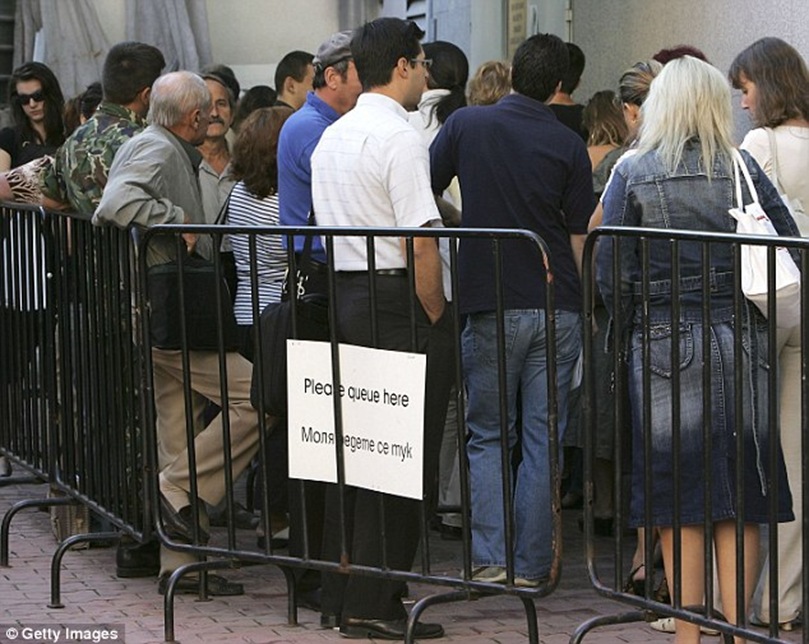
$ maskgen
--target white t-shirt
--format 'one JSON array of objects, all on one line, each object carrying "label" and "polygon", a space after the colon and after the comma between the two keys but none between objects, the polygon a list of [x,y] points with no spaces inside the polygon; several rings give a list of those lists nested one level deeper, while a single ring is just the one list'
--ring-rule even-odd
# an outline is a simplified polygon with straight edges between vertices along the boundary
[{"label": "white t-shirt", "polygon": [[[793,203],[800,202],[805,213],[809,214],[809,127],[791,126],[782,125],[773,129],[777,154],[778,189],[780,194],[786,194]],[[748,132],[740,147],[751,154],[769,177],[773,180],[773,157],[767,129],[757,128]]]},{"label": "white t-shirt", "polygon": [[[408,114],[398,102],[379,93],[365,93],[360,96],[356,107],[326,129],[312,155],[312,197],[318,226],[420,227],[440,219],[431,188],[428,150],[421,136],[408,122]],[[334,262],[337,271],[368,271],[365,237],[334,237]],[[376,269],[403,269],[407,265],[401,251],[399,238],[376,238]]]}]

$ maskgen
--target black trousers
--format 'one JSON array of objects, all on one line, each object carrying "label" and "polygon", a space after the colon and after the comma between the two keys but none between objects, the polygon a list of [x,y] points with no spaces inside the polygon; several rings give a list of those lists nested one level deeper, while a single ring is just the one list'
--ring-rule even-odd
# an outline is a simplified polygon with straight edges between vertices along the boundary
[{"label": "black trousers", "polygon": [[[441,319],[433,326],[415,299],[415,347],[411,327],[411,297],[407,277],[403,275],[376,275],[377,343],[373,342],[368,273],[337,273],[337,325],[340,342],[391,350],[412,351],[427,354],[424,438],[424,499],[434,497],[440,449],[454,365],[454,349],[452,316],[449,305]],[[343,501],[346,553],[349,563],[409,571],[413,563],[420,536],[420,507],[422,502],[363,489],[346,487]],[[406,613],[401,601],[405,583],[356,574],[328,573],[323,578],[322,612],[341,616],[391,620],[405,617]],[[341,508],[339,486],[330,484],[327,488],[324,528],[323,558],[330,561],[340,561],[342,550]]]}]

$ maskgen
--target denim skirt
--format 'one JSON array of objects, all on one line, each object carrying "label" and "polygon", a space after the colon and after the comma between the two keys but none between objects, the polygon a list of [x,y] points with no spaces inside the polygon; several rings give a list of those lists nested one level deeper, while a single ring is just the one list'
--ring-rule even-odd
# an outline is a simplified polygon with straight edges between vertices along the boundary
[{"label": "denim skirt", "polygon": [[[677,516],[680,525],[699,524],[705,520],[707,495],[709,503],[708,513],[712,521],[732,519],[741,514],[745,523],[764,523],[770,520],[771,481],[777,480],[777,502],[772,511],[776,521],[792,521],[792,502],[780,446],[772,443],[768,417],[768,400],[778,401],[768,382],[770,368],[766,325],[740,326],[741,351],[736,356],[733,320],[704,325],[699,321],[680,322],[676,348],[674,329],[671,321],[651,323],[647,340],[639,326],[632,330],[628,350],[628,379],[633,439],[630,526],[672,527]],[[776,471],[769,472],[770,449],[775,449]],[[646,483],[647,463],[652,476]],[[742,489],[741,504],[736,492]],[[650,494],[647,516],[647,490]]]}]

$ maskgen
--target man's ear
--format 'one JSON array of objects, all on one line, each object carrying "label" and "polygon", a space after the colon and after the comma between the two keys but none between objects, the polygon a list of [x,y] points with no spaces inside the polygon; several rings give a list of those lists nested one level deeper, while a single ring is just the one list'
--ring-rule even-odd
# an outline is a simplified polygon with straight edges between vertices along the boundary
[{"label": "man's ear", "polygon": [[143,105],[148,108],[150,102],[151,90],[152,92],[150,85],[139,91],[138,98]]},{"label": "man's ear", "polygon": [[342,78],[335,68],[330,66],[325,69],[323,73],[326,86],[333,90],[337,88],[339,84],[338,78]]},{"label": "man's ear", "polygon": [[395,74],[403,78],[407,78],[409,67],[409,63],[408,59],[404,57],[400,57],[394,70]]},{"label": "man's ear", "polygon": [[295,85],[295,78],[289,76],[284,79],[283,86],[284,94],[289,94],[294,93]]}]

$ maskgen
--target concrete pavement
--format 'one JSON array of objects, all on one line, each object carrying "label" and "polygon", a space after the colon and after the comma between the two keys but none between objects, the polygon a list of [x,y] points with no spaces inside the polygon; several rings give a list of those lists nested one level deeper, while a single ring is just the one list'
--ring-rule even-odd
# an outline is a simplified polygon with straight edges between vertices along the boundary
[{"label": "concrete pavement", "polygon": [[[64,609],[47,608],[50,597],[50,562],[57,544],[53,536],[48,514],[27,509],[16,516],[11,524],[9,568],[0,568],[0,643],[54,641],[52,632],[49,639],[23,638],[23,627],[42,630],[71,627],[90,637],[102,637],[100,630],[94,634],[89,630],[107,624],[125,627],[125,642],[132,644],[163,642],[163,598],[157,593],[156,579],[118,579],[115,575],[115,548],[95,548],[68,552],[63,561],[61,595]],[[284,575],[274,566],[253,566],[224,572],[231,579],[245,584],[245,596],[199,602],[194,596],[177,597],[175,631],[179,642],[268,644],[344,642],[337,631],[321,630],[317,613],[300,608],[298,626],[287,625]],[[576,524],[579,511],[564,511],[564,563],[561,584],[552,595],[537,601],[541,642],[548,644],[565,644],[576,627],[592,617],[627,611],[628,607],[595,594],[586,576],[582,536]],[[447,632],[443,642],[516,644],[527,641],[527,626],[521,602],[515,597],[493,597],[437,606],[426,610],[423,620],[441,622]],[[593,632],[583,640],[589,644],[673,641],[673,637],[654,632],[645,623],[604,627]],[[0,514],[18,500],[46,496],[46,486],[0,486]],[[460,544],[434,538],[431,543],[436,555],[458,569],[461,565]],[[435,590],[430,586],[410,584],[411,597],[416,600]],[[17,628],[16,640],[7,638],[7,628]],[[800,641],[800,630],[789,634],[790,641]]]}]

